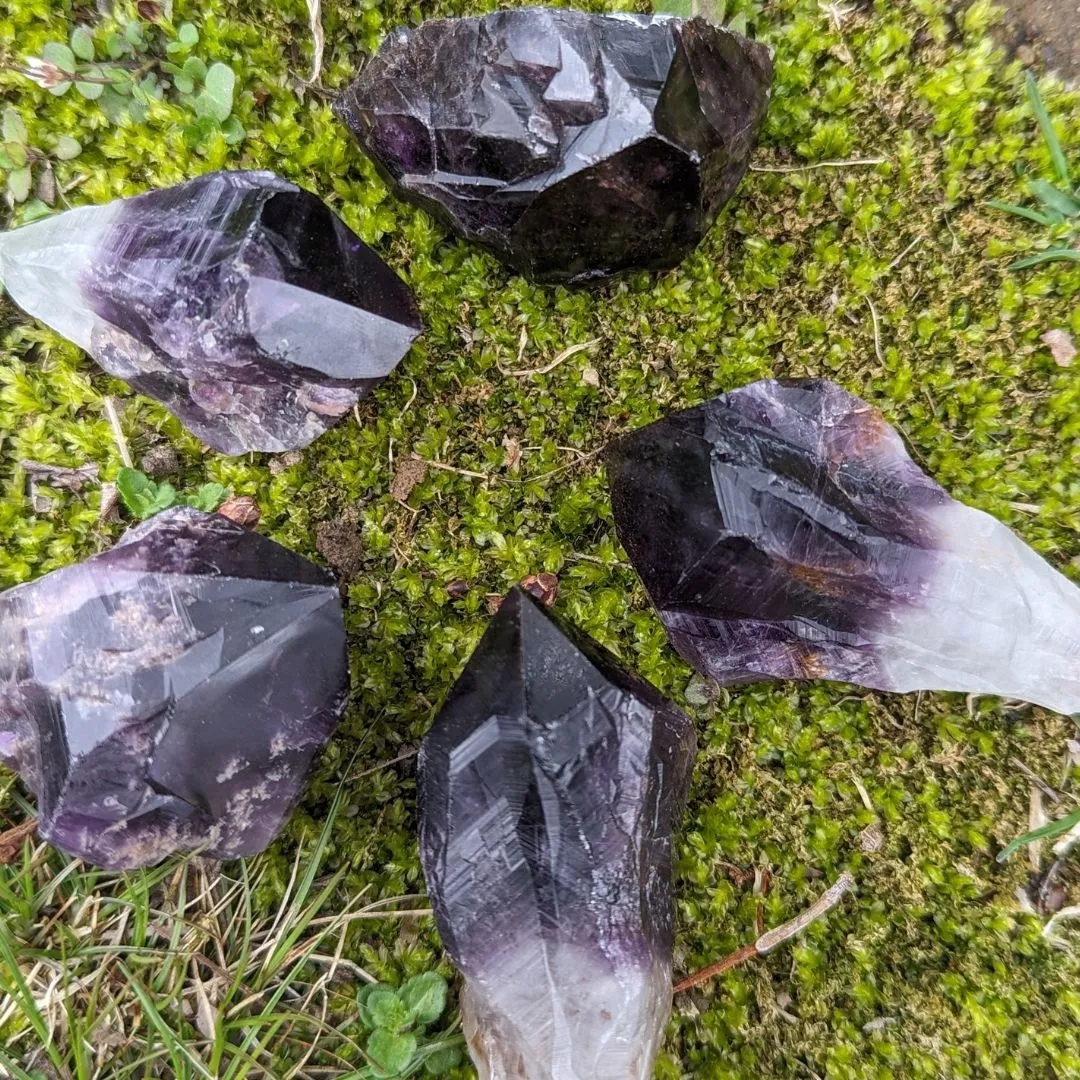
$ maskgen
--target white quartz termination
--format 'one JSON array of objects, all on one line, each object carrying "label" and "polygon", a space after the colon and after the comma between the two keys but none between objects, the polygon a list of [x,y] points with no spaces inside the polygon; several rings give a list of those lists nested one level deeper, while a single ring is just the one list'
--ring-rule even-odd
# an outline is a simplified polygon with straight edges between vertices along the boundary
[{"label": "white quartz termination", "polygon": [[502,979],[482,985],[479,979],[468,980],[461,996],[463,1030],[480,1080],[648,1080],[671,1011],[672,973],[655,963],[649,968],[598,969],[597,957],[567,946],[547,953],[524,944],[518,956],[501,960]]},{"label": "white quartz termination", "polygon": [[881,663],[896,691],[910,691],[928,688],[1022,699],[1068,715],[1080,712],[1080,590],[994,517],[953,500],[928,512],[940,539],[934,553],[935,565],[919,604],[898,609],[893,626],[878,631]]},{"label": "white quartz termination", "polygon": [[104,205],[80,207],[36,222],[32,225],[0,234],[0,281],[14,302],[25,311],[90,353],[94,330],[106,328],[106,324],[90,309],[79,283],[124,207],[121,200]]}]

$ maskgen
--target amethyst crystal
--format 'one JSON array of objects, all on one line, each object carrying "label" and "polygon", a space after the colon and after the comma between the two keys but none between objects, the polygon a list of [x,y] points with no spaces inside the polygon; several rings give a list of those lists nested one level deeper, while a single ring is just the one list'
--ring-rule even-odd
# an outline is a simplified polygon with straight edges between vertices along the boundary
[{"label": "amethyst crystal", "polygon": [[486,246],[517,270],[540,281],[581,283],[635,268],[671,268],[694,248],[744,176],[768,106],[772,67],[768,49],[700,18],[685,21],[665,16],[596,15],[570,10],[536,7],[495,12],[482,18],[437,19],[392,33],[335,107],[397,193],[430,211],[463,236]]},{"label": "amethyst crystal", "polygon": [[1023,698],[1066,713],[1080,712],[1080,590],[989,515],[957,502],[917,467],[878,410],[830,382],[764,380],[661,420],[620,439],[609,451],[608,468],[618,534],[680,654],[700,672],[726,684],[766,678],[832,678],[890,691],[935,689]]},{"label": "amethyst crystal", "polygon": [[623,1080],[648,1077],[670,1008],[672,952],[671,834],[686,794],[696,741],[690,721],[648,684],[621,668],[611,655],[567,626],[520,589],[513,589],[502,605],[424,740],[420,758],[421,856],[444,947],[465,976],[462,1011],[466,1037],[481,1080]]},{"label": "amethyst crystal", "polygon": [[108,869],[151,865],[176,850],[200,848],[220,858],[257,854],[273,839],[301,794],[308,767],[335,727],[347,690],[346,642],[338,591],[330,575],[304,558],[217,515],[177,507],[133,529],[111,550],[0,594],[0,760],[18,770],[37,797],[41,836],[62,849]]},{"label": "amethyst crystal", "polygon": [[82,207],[0,236],[0,278],[18,305],[85,349],[107,370],[163,404],[210,447],[232,455],[254,450],[278,452],[304,447],[350,410],[358,399],[393,369],[423,327],[409,288],[317,198],[268,172],[217,172],[165,189],[95,207]]}]

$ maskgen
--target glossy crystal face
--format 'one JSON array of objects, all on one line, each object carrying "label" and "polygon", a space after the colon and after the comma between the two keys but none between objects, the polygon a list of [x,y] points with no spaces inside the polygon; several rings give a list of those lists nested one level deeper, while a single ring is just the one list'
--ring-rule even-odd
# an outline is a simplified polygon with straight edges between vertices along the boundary
[{"label": "glossy crystal face", "polygon": [[0,269],[10,295],[22,307],[87,350],[106,370],[160,401],[209,446],[222,452],[285,451],[305,446],[348,412],[361,396],[391,372],[422,328],[409,288],[317,198],[268,172],[217,172],[169,188],[98,207],[82,207],[0,236]]},{"label": "glossy crystal face", "polygon": [[652,687],[620,668],[614,658],[569,628],[520,589],[506,598],[424,740],[421,756],[421,856],[444,947],[466,978],[461,1007],[471,1052],[481,1077],[570,1080],[648,1077],[670,1008],[672,947],[671,836],[685,797],[696,743],[691,722]]},{"label": "glossy crystal face", "polygon": [[485,245],[520,272],[541,281],[585,283],[631,269],[672,267],[694,248],[744,175],[768,106],[772,72],[769,50],[701,19],[685,21],[665,16],[597,15],[556,8],[527,8],[496,12],[480,18],[436,19],[391,33],[335,108],[399,194],[432,212],[461,235]]},{"label": "glossy crystal face", "polygon": [[59,848],[107,869],[153,865],[174,851],[199,849],[223,859],[258,853],[272,840],[299,798],[309,766],[336,726],[347,691],[346,640],[338,590],[329,573],[278,545],[221,517],[184,507],[163,512],[129,532],[114,549],[0,594],[0,759],[19,771],[38,799],[39,833]]},{"label": "glossy crystal face", "polygon": [[763,380],[658,421],[620,439],[609,449],[607,467],[618,534],[680,654],[704,674],[726,685],[766,678],[833,678],[885,690],[954,690],[1026,699],[1070,714],[1080,709],[1080,591],[993,517],[955,501],[911,460],[900,437],[878,410],[831,382]]}]

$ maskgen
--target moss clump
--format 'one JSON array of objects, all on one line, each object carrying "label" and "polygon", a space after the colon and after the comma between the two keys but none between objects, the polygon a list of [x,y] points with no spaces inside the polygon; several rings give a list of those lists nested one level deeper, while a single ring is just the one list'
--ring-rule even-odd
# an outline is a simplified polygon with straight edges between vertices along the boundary
[{"label": "moss clump", "polygon": [[[932,474],[957,497],[998,516],[1068,574],[1080,523],[1080,368],[1058,368],[1039,335],[1058,326],[1080,336],[1080,266],[1051,266],[1017,275],[1004,267],[1035,244],[1033,227],[987,210],[986,199],[1023,200],[1022,172],[1051,170],[1024,98],[1020,67],[1005,62],[987,38],[994,10],[933,0],[824,7],[813,0],[733,4],[778,54],[775,100],[757,164],[772,168],[847,157],[886,157],[882,164],[753,174],[699,251],[674,273],[632,276],[592,293],[534,287],[391,198],[316,91],[297,92],[311,61],[306,9],[299,1],[177,3],[177,15],[199,25],[202,54],[234,66],[244,142],[187,146],[182,109],[160,103],[141,125],[111,126],[92,102],[47,96],[9,69],[0,72],[0,94],[21,112],[33,140],[68,132],[86,147],[58,176],[74,201],[101,201],[218,167],[268,167],[320,194],[412,283],[429,332],[360,412],[283,468],[264,455],[232,460],[206,453],[161,409],[99,373],[78,351],[4,302],[0,309],[0,536],[0,585],[11,585],[97,551],[121,530],[98,524],[96,497],[60,494],[51,512],[34,514],[19,460],[98,465],[107,479],[121,467],[101,401],[116,394],[136,456],[165,441],[181,454],[180,488],[216,481],[260,502],[264,532],[316,558],[319,523],[352,519],[363,542],[347,586],[355,700],[302,808],[277,846],[260,900],[270,908],[284,886],[291,855],[351,768],[355,775],[331,841],[330,867],[345,870],[345,891],[387,897],[423,889],[416,851],[412,762],[366,771],[413,748],[486,623],[485,596],[542,569],[560,576],[560,609],[678,701],[691,675],[672,651],[616,541],[596,452],[612,434],[764,375],[826,375],[882,407]],[[1071,1076],[1080,1071],[1080,961],[1047,945],[1038,919],[1020,913],[1013,895],[1027,864],[995,865],[994,851],[1026,826],[1028,782],[1009,762],[1014,757],[1052,777],[1070,725],[1054,716],[951,696],[887,697],[829,685],[751,687],[694,708],[703,747],[678,856],[680,967],[694,969],[753,937],[758,902],[728,867],[771,869],[764,922],[788,919],[845,867],[856,875],[860,892],[790,949],[679,999],[659,1077]],[[325,5],[326,86],[339,87],[392,24],[493,5],[366,0]],[[396,981],[440,962],[433,927],[356,924],[346,952],[378,976]],[[65,34],[78,10],[71,1],[23,0],[0,13],[0,38],[14,62]],[[396,459],[411,452],[490,478],[432,469],[401,506],[389,494]],[[1066,146],[1080,147],[1080,97],[1047,80],[1043,92]],[[541,366],[568,345],[598,338],[601,344],[540,377],[508,377],[502,369]],[[875,856],[860,854],[857,835],[876,816],[886,843]],[[452,597],[446,584],[465,580],[470,591]]]}]

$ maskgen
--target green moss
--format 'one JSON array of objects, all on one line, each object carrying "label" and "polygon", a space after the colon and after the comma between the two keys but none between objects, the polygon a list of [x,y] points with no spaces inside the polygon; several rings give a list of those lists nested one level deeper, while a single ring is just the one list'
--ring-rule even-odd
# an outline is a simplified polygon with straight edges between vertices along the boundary
[{"label": "green moss", "polygon": [[[1054,266],[1014,275],[1004,268],[1039,240],[1035,228],[986,209],[987,198],[1023,201],[1023,173],[1050,170],[1015,64],[1006,63],[987,37],[994,10],[928,0],[826,10],[814,0],[734,4],[776,50],[777,92],[757,163],[765,166],[884,155],[882,165],[751,174],[716,229],[676,273],[632,276],[591,294],[532,286],[390,197],[317,91],[297,92],[311,64],[305,5],[298,0],[176,4],[201,32],[200,53],[236,68],[243,144],[187,147],[182,109],[161,104],[142,126],[111,127],[91,102],[48,96],[8,69],[0,72],[0,95],[21,111],[33,141],[68,132],[84,143],[83,156],[57,167],[73,201],[101,201],[218,167],[269,167],[320,194],[416,288],[429,331],[394,375],[349,419],[276,476],[266,455],[232,460],[206,453],[165,411],[102,374],[75,349],[0,300],[0,536],[0,585],[12,585],[101,549],[121,528],[97,525],[96,495],[60,497],[52,513],[33,514],[19,460],[70,465],[93,461],[109,479],[121,465],[101,403],[106,393],[122,399],[125,430],[136,452],[165,439],[181,452],[184,488],[215,481],[260,501],[263,532],[316,558],[316,526],[354,507],[366,552],[365,572],[347,587],[355,699],[284,839],[261,901],[272,907],[300,837],[320,820],[338,783],[414,746],[486,623],[483,597],[543,568],[561,577],[560,609],[679,701],[691,674],[672,652],[615,538],[597,451],[611,435],[764,375],[826,375],[881,406],[908,438],[920,462],[958,498],[992,512],[1068,573],[1080,523],[1080,368],[1058,368],[1038,336],[1054,326],[1080,334],[1080,267]],[[1022,858],[998,868],[993,852],[1027,825],[1027,782],[1009,763],[1014,756],[1052,777],[1070,724],[1034,709],[1015,713],[947,694],[905,699],[819,685],[748,688],[695,709],[703,746],[678,855],[678,968],[695,969],[753,938],[757,903],[725,866],[771,868],[765,923],[788,919],[844,868],[856,874],[858,894],[782,952],[678,999],[659,1077],[1069,1076],[1080,1070],[1080,961],[1047,945],[1038,920],[1019,912],[1013,893],[1026,875]],[[345,868],[349,891],[384,897],[423,890],[416,850],[413,765],[407,760],[352,781],[332,841],[330,869]],[[392,24],[494,4],[363,2],[324,5],[327,86],[339,87]],[[393,982],[439,962],[437,937],[424,925],[356,924],[346,954]],[[0,11],[0,38],[13,62],[66,35],[74,4],[23,0]],[[487,482],[434,469],[403,508],[390,497],[391,459],[411,452],[491,477]],[[1080,97],[1047,79],[1043,92],[1066,146],[1080,147]],[[854,781],[863,784],[886,831],[881,853],[861,855],[856,836],[872,820]],[[569,343],[601,341],[544,376],[510,377],[500,369],[541,366]],[[507,470],[504,437],[526,448],[518,470]],[[472,591],[452,600],[444,585],[463,577]]]}]

